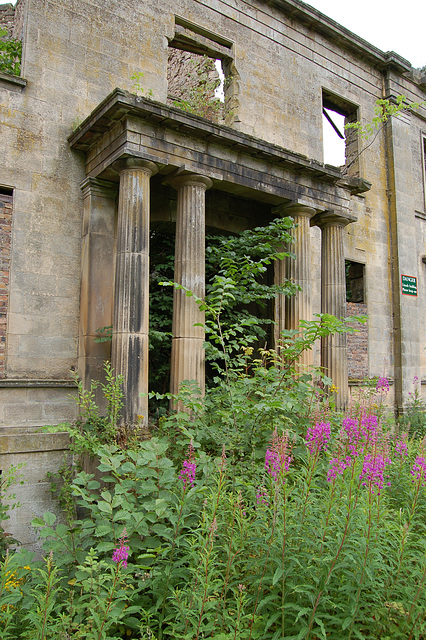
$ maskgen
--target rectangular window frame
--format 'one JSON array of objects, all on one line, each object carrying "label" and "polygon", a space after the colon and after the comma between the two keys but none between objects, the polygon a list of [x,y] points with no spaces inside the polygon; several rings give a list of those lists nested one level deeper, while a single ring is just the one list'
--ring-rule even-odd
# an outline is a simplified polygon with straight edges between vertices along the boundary
[{"label": "rectangular window frame", "polygon": [[[345,117],[345,124],[359,121],[360,117],[360,106],[349,100],[329,90],[325,87],[322,87],[322,109],[329,109]],[[345,164],[342,166],[349,177],[362,178],[362,170],[360,158],[360,136],[356,129],[344,130],[345,142]],[[353,157],[348,165],[348,150],[351,145],[353,149],[350,152],[349,158]],[[323,139],[323,150],[324,148],[324,137]]]}]

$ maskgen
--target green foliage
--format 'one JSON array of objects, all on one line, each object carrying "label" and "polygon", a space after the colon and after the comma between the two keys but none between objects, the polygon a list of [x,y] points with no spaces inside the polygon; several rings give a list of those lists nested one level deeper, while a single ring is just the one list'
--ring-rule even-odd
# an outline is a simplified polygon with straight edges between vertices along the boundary
[{"label": "green foliage", "polygon": [[[307,431],[297,435],[284,428],[270,433],[270,443],[263,442],[263,458],[248,466],[230,458],[227,451],[208,453],[194,440],[183,463],[175,456],[176,441],[182,450],[194,435],[189,419],[174,437],[154,437],[123,452],[115,445],[102,445],[98,451],[102,484],[91,475],[80,471],[72,485],[84,518],[74,521],[71,527],[56,523],[53,513],[34,520],[48,554],[45,563],[35,562],[24,552],[6,556],[0,571],[0,638],[120,638],[125,636],[171,640],[207,638],[273,640],[299,638],[333,640],[360,638],[375,640],[421,639],[426,632],[424,613],[426,605],[425,479],[424,446],[418,439],[409,440],[405,434],[385,432],[373,411],[381,397],[373,397],[352,410],[350,415],[326,432],[332,415],[321,399],[315,399],[314,417]],[[112,555],[125,538],[129,550],[128,565],[112,562]],[[237,419],[243,419],[243,409],[237,410]]]},{"label": "green foliage", "polygon": [[13,38],[9,38],[7,29],[0,27],[0,72],[9,73],[9,74],[19,76],[20,72],[22,52],[22,42]]},{"label": "green foliage", "polygon": [[399,95],[396,100],[384,99],[377,99],[374,108],[375,115],[370,122],[363,124],[359,121],[352,123],[345,124],[345,129],[356,129],[364,139],[368,139],[379,131],[388,120],[406,110],[418,109],[421,106],[425,105],[426,101],[420,102],[421,103],[413,102],[409,103],[404,95]]},{"label": "green foliage", "polygon": [[98,335],[99,333],[98,337],[94,338],[94,342],[97,343],[111,342],[112,341],[113,329],[113,325],[106,325],[108,326],[101,327],[95,330]]},{"label": "green foliage", "polygon": [[8,548],[12,545],[17,544],[17,541],[9,534],[4,531],[2,523],[10,518],[9,511],[19,506],[19,503],[15,502],[16,497],[14,493],[9,493],[9,490],[12,485],[16,484],[21,475],[18,471],[23,467],[23,463],[17,466],[11,465],[6,471],[2,471],[0,478],[0,558],[3,558]]},{"label": "green foliage", "polygon": [[[98,381],[92,381],[90,389],[84,389],[83,382],[74,374],[74,378],[78,389],[76,401],[79,411],[79,418],[75,424],[62,423],[55,426],[44,427],[44,430],[51,433],[67,431],[72,439],[71,451],[75,454],[85,454],[94,455],[100,445],[104,443],[117,442],[121,436],[119,423],[120,413],[123,403],[122,385],[123,381],[122,376],[115,376],[111,366],[107,361],[104,367],[106,381],[104,385]],[[94,394],[99,387],[102,391],[105,407],[105,415],[102,415]]]},{"label": "green foliage", "polygon": [[136,72],[129,78],[134,81],[132,88],[133,92],[140,96],[147,98],[152,98],[153,94],[152,89],[146,90],[143,86],[142,81],[144,76],[144,72]]},{"label": "green foliage", "polygon": [[426,404],[421,395],[420,382],[416,375],[413,380],[413,391],[409,393],[409,400],[402,416],[400,417],[399,422],[402,427],[409,430],[411,434],[419,438],[424,438],[426,435]]}]

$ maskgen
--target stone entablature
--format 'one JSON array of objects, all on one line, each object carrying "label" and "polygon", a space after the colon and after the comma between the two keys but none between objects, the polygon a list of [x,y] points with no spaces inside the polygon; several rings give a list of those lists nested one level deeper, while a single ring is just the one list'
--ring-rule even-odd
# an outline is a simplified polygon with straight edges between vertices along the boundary
[{"label": "stone entablature", "polygon": [[353,181],[344,179],[340,170],[278,146],[174,108],[115,89],[79,127],[69,138],[71,148],[86,151],[86,176],[117,181],[117,175],[112,166],[115,161],[128,156],[137,157],[157,163],[161,175],[166,175],[181,166],[185,171],[204,174],[212,178],[217,189],[276,205],[299,198],[313,198],[319,210],[332,206],[347,210],[349,206],[349,199],[354,187]]}]

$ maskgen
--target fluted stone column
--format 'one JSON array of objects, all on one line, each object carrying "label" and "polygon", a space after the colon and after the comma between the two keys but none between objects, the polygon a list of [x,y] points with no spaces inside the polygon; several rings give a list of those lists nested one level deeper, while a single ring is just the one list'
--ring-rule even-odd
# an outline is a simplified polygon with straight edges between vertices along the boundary
[{"label": "fluted stone column", "polygon": [[128,425],[147,424],[148,410],[148,399],[139,395],[148,393],[148,342],[149,320],[149,247],[150,225],[150,177],[157,172],[156,164],[137,158],[126,158],[114,164],[114,168],[120,175],[117,235],[114,312],[112,354],[112,365],[116,374],[121,374],[124,378],[123,388],[125,403],[122,414],[123,422]]},{"label": "fluted stone column", "polygon": [[[299,202],[281,206],[277,211],[283,216],[291,216],[294,220],[296,227],[290,230],[295,242],[289,246],[290,251],[296,255],[295,259],[291,258],[275,262],[275,283],[282,284],[286,279],[301,286],[302,290],[297,292],[295,296],[286,297],[281,294],[276,300],[276,320],[279,333],[284,329],[297,330],[301,320],[312,320],[311,295],[311,263],[310,240],[310,219],[315,213],[315,209]],[[312,365],[312,350],[303,352],[299,360],[299,365],[303,368]]]},{"label": "fluted stone column", "polygon": [[[205,191],[212,186],[212,181],[207,177],[194,174],[188,174],[174,177],[169,183],[178,191],[175,248],[175,265],[174,280],[193,292],[199,299],[205,296]],[[173,301],[172,349],[171,358],[171,393],[176,394],[183,380],[195,380],[204,394],[205,386],[205,357],[203,345],[205,337],[204,327],[193,325],[204,322],[204,312],[200,311],[193,297],[187,296],[184,290],[175,290]]]},{"label": "fluted stone column", "polygon": [[[327,211],[316,215],[310,223],[321,228],[322,234],[321,257],[321,311],[339,318],[345,317],[346,302],[345,262],[343,238],[344,226],[356,221],[356,217],[345,214],[341,214],[335,211]],[[342,333],[323,338],[321,344],[321,365],[325,373],[331,378],[334,385],[338,389],[336,393],[336,405],[338,409],[345,409],[348,399],[348,377],[347,344],[346,334]]]}]

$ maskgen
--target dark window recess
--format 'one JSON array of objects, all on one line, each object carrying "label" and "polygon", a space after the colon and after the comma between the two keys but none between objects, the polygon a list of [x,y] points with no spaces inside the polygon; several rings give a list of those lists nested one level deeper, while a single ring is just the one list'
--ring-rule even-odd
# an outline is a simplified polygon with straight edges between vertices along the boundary
[{"label": "dark window recess", "polygon": [[348,175],[358,177],[359,175],[359,170],[358,153],[359,155],[358,133],[357,129],[345,128],[345,126],[358,120],[358,110],[357,106],[345,100],[326,91],[323,91],[323,130],[324,152],[324,162],[336,166],[346,166]]},{"label": "dark window recess", "polygon": [[346,276],[346,301],[354,303],[365,303],[365,266],[364,264],[346,260],[345,262]]}]

